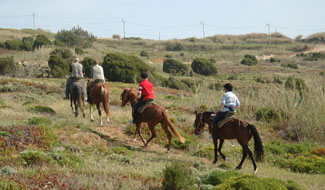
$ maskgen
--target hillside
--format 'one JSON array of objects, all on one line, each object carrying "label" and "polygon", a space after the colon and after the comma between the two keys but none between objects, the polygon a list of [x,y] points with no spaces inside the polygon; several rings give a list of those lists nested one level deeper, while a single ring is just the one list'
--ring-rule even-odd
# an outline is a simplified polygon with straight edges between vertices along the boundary
[{"label": "hillside", "polygon": [[[325,189],[325,179],[324,127],[325,120],[324,83],[325,79],[322,55],[323,46],[319,44],[293,41],[285,37],[275,35],[271,38],[261,34],[238,36],[215,36],[203,39],[192,38],[179,40],[159,41],[132,38],[123,40],[97,39],[92,48],[87,48],[84,55],[78,56],[81,60],[88,55],[101,61],[108,52],[119,52],[138,56],[164,78],[174,77],[179,80],[187,80],[192,82],[189,88],[178,90],[155,85],[155,101],[168,110],[168,114],[179,132],[186,138],[187,143],[180,145],[174,137],[171,152],[166,152],[167,139],[160,126],[156,126],[157,138],[145,148],[139,138],[136,142],[132,141],[135,126],[129,124],[131,117],[131,106],[121,107],[120,96],[124,88],[136,88],[137,84],[130,84],[115,82],[105,82],[110,88],[110,98],[111,124],[99,128],[97,109],[94,113],[95,122],[89,121],[89,104],[86,105],[86,118],[75,118],[71,110],[69,101],[63,100],[65,79],[53,78],[36,78],[32,75],[19,77],[0,76],[0,189],[152,189],[162,189],[166,167],[177,161],[187,164],[195,181],[195,189],[219,189],[234,182],[243,186],[265,185],[271,189],[277,189],[281,183],[284,189]],[[251,176],[253,169],[250,159],[246,160],[238,175],[246,175],[242,178],[230,178],[234,181],[225,180],[241,160],[242,154],[240,145],[234,140],[225,142],[222,151],[228,157],[226,162],[220,158],[216,165],[212,164],[214,156],[212,139],[207,131],[198,136],[193,135],[195,115],[194,111],[206,110],[215,111],[223,94],[222,85],[230,81],[235,87],[234,91],[241,101],[238,117],[248,121],[256,126],[264,143],[265,160],[257,163],[259,170],[256,178]],[[195,58],[211,59],[218,71],[218,75],[206,76],[196,74],[189,76],[174,75],[163,72],[162,65],[166,55],[189,66]],[[56,47],[50,46],[29,52],[0,49],[0,57],[14,56],[16,62],[24,61],[36,74],[38,66],[47,66],[49,54]],[[1,41],[33,35],[32,31],[0,30]],[[239,63],[248,54],[260,57],[271,56],[266,59],[259,58],[256,66],[248,66]],[[214,171],[226,172],[213,179],[221,184],[209,184],[206,176],[211,176]],[[147,139],[150,133],[144,125],[141,131]],[[55,35],[42,31],[37,31],[48,36],[52,41]],[[141,50],[148,52],[149,57],[140,57]],[[16,172],[10,173],[4,166],[9,166]],[[176,43],[180,49],[172,49]],[[249,146],[253,151],[253,139]],[[321,52],[316,55],[310,53]],[[272,56],[276,61],[271,61]]]}]

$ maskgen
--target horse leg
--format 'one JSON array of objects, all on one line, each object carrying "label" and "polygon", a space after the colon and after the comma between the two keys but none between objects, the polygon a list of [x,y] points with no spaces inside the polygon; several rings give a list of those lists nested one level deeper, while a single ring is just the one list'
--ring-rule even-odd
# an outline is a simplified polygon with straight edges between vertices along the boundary
[{"label": "horse leg", "polygon": [[168,129],[168,125],[166,121],[164,120],[161,124],[162,128],[165,132],[167,135],[168,141],[168,145],[167,149],[169,152],[171,144],[171,140],[172,136],[169,130]]},{"label": "horse leg", "polygon": [[213,132],[212,139],[213,137],[214,148],[215,158],[213,162],[214,165],[218,160],[218,149],[217,151],[218,145],[218,139],[214,133]]},{"label": "horse leg", "polygon": [[140,123],[136,123],[136,130],[134,138],[135,139],[137,132],[139,134],[140,138],[144,144],[144,146],[148,146],[147,145],[141,133],[141,121]]},{"label": "horse leg", "polygon": [[78,100],[74,99],[75,113],[75,117],[79,116],[78,115],[78,108],[77,101]]},{"label": "horse leg", "polygon": [[239,170],[240,169],[242,168],[242,164],[243,164],[247,156],[247,152],[248,148],[247,143],[246,145],[242,145],[243,154],[241,162],[239,164],[235,169]]},{"label": "horse leg", "polygon": [[254,169],[254,172],[252,173],[256,174],[258,170],[258,168],[257,167],[252,153],[248,146],[247,147],[247,151],[250,158],[251,158]]},{"label": "horse leg", "polygon": [[74,113],[73,102],[72,96],[70,94],[70,105],[73,113]]},{"label": "horse leg", "polygon": [[154,138],[156,137],[156,133],[154,127],[155,126],[149,123],[148,124],[149,129],[151,132],[151,136],[147,141],[145,144],[146,147],[150,141]]},{"label": "horse leg", "polygon": [[90,103],[90,121],[94,122],[92,121],[94,121],[92,113],[92,105]]},{"label": "horse leg", "polygon": [[222,154],[221,150],[224,142],[224,139],[220,139],[220,143],[219,146],[218,151],[220,154],[223,160],[226,161],[226,157]]},{"label": "horse leg", "polygon": [[96,103],[97,111],[98,109],[99,118],[99,122],[100,126],[103,126],[101,114],[101,110],[100,103]]},{"label": "horse leg", "polygon": [[108,100],[109,99],[105,100],[102,102],[104,109],[104,110],[106,114],[106,123],[109,124],[110,123],[109,116],[109,104]]}]

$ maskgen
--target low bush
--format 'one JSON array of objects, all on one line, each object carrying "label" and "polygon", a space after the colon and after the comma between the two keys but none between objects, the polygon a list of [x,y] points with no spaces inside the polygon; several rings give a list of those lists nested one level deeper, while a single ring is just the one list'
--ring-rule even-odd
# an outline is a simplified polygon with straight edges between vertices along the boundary
[{"label": "low bush", "polygon": [[270,60],[271,63],[277,62],[281,62],[279,61],[281,60],[273,57],[271,57]]},{"label": "low bush", "polygon": [[179,90],[188,90],[188,88],[186,84],[185,84],[175,77],[170,77],[169,79],[164,81],[162,85],[165,87],[166,87]]},{"label": "low bush", "polygon": [[10,57],[8,57],[0,58],[0,75],[17,76],[21,70],[22,68],[19,64],[14,62],[14,57],[12,56]]},{"label": "low bush", "polygon": [[21,185],[17,183],[13,180],[9,179],[4,179],[0,180],[0,189],[7,190],[19,190],[24,189]]},{"label": "low bush", "polygon": [[56,78],[65,77],[65,75],[69,75],[70,62],[71,64],[73,60],[73,55],[71,51],[68,49],[56,49],[50,52],[50,57],[48,61],[48,63],[50,70],[51,75]]},{"label": "low bush", "polygon": [[28,120],[28,124],[31,125],[47,125],[51,124],[51,122],[50,118],[44,117],[34,117],[29,119]]},{"label": "low bush", "polygon": [[125,147],[114,147],[110,149],[112,152],[112,153],[126,156],[131,157],[133,156],[133,152],[128,149]]},{"label": "low bush", "polygon": [[293,63],[289,63],[287,64],[283,64],[280,66],[285,67],[286,67],[294,69],[298,69],[299,68],[297,64]]},{"label": "low bush", "polygon": [[303,60],[308,61],[315,61],[324,60],[325,58],[325,53],[318,52],[314,52],[314,53],[303,54],[303,53],[299,55],[304,58],[303,59]]},{"label": "low bush", "polygon": [[167,43],[166,44],[166,50],[169,51],[180,51],[184,50],[184,47],[181,43],[177,42],[169,42]]},{"label": "low bush", "polygon": [[145,57],[149,57],[149,53],[147,51],[143,50],[140,52],[140,56]]},{"label": "low bush", "polygon": [[203,146],[198,149],[200,150],[198,150],[194,153],[194,157],[195,156],[206,158],[210,160],[214,159],[214,146],[212,145],[205,145],[207,146]]},{"label": "low bush", "polygon": [[167,190],[176,190],[183,189],[190,190],[194,190],[196,189],[194,185],[195,182],[194,177],[190,168],[189,164],[184,163],[180,162],[174,162],[168,166],[164,169],[163,174],[162,189]]},{"label": "low bush", "polygon": [[136,83],[142,80],[140,78],[140,73],[143,72],[148,72],[149,74],[149,80],[152,82],[157,83],[161,82],[162,78],[162,77],[156,74],[150,66],[146,64],[139,58],[135,56],[122,53],[116,53],[108,53],[104,58],[104,60],[102,64],[104,70],[104,74],[106,78],[110,81],[114,81],[128,83]]},{"label": "low bush", "polygon": [[242,58],[241,64],[249,66],[253,66],[258,64],[258,62],[255,56],[251,55],[245,55],[243,60]]},{"label": "low bush", "polygon": [[260,108],[260,109],[256,111],[255,115],[257,120],[259,121],[274,122],[278,122],[284,119],[288,119],[288,114],[280,109],[276,110],[270,107],[263,107],[265,108]]},{"label": "low bush", "polygon": [[135,160],[131,158],[128,156],[117,154],[113,153],[113,154],[108,155],[108,159],[110,160],[114,160],[119,162],[123,164],[126,164],[131,165],[135,163]]},{"label": "low bush", "polygon": [[25,150],[19,153],[19,158],[23,165],[28,165],[28,166],[36,164],[51,163],[52,160],[45,152],[39,151]]},{"label": "low bush", "polygon": [[300,92],[304,91],[307,88],[305,83],[304,79],[300,78],[289,77],[286,81],[285,84],[285,88],[287,89],[291,89],[291,90],[295,89],[299,91]]},{"label": "low bush", "polygon": [[32,111],[42,113],[52,114],[56,114],[56,113],[52,108],[45,106],[31,106],[27,109],[30,111]]},{"label": "low bush", "polygon": [[243,174],[233,171],[226,171],[226,172],[219,170],[215,170],[207,176],[202,179],[202,183],[205,184],[209,184],[214,186],[219,185],[223,183],[228,179],[234,177],[238,177],[243,175]]},{"label": "low bush", "polygon": [[39,35],[35,38],[34,43],[33,49],[38,48],[49,46],[52,44],[50,40],[49,40],[47,36],[41,34]]},{"label": "low bush", "polygon": [[191,65],[192,70],[197,73],[201,75],[207,75],[205,76],[213,75],[217,74],[217,69],[209,60],[202,58],[197,58],[195,59],[194,59]]},{"label": "low bush", "polygon": [[188,71],[188,69],[186,65],[181,63],[181,62],[178,61],[173,59],[165,59],[163,63],[163,71],[167,73],[183,75],[187,75]]},{"label": "low bush", "polygon": [[298,156],[296,157],[289,157],[286,159],[282,158],[274,161],[274,164],[282,168],[288,168],[292,171],[295,172],[304,173],[321,174],[325,174],[325,158],[319,157],[316,158],[307,156]]}]

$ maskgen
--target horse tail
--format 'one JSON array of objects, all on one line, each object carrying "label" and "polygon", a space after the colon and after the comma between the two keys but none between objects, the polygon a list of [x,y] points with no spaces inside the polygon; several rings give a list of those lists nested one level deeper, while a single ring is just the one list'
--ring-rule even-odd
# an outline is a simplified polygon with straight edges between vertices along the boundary
[{"label": "horse tail", "polygon": [[254,147],[255,157],[256,161],[262,161],[264,157],[264,153],[262,141],[259,134],[257,130],[253,125],[249,124],[249,126],[248,126],[251,131],[253,135],[254,141]]},{"label": "horse tail", "polygon": [[106,114],[110,116],[109,107],[109,94],[108,90],[103,86],[105,85],[101,85],[100,88],[101,94],[100,98],[101,96],[101,101],[102,103]]},{"label": "horse tail", "polygon": [[164,118],[172,132],[181,143],[184,143],[185,141],[183,137],[178,133],[176,129],[173,125],[169,119],[167,114],[166,111],[161,112],[163,113]]}]

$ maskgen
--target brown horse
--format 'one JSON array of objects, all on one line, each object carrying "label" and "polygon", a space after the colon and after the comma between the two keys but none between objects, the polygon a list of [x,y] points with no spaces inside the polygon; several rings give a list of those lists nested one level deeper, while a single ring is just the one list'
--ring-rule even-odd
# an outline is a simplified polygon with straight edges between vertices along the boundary
[{"label": "brown horse", "polygon": [[[77,117],[79,113],[78,112],[78,107],[79,107],[83,114],[83,117],[85,117],[84,107],[85,101],[85,90],[80,80],[75,80],[77,81],[73,81],[73,82],[70,86],[70,101],[72,110],[75,114],[75,117]],[[73,105],[73,103],[75,108],[74,110]]]},{"label": "brown horse", "polygon": [[[137,133],[138,133],[145,147],[146,147],[151,140],[156,137],[155,128],[155,126],[159,123],[161,123],[162,128],[165,132],[167,134],[168,140],[168,145],[167,150],[170,150],[171,142],[172,135],[168,129],[168,127],[180,142],[184,143],[184,139],[177,131],[169,119],[168,115],[164,108],[156,104],[151,103],[147,107],[142,114],[139,114],[139,118],[137,120],[136,126],[136,130],[134,136],[134,141],[135,141]],[[124,89],[121,95],[121,98],[122,102],[121,106],[125,106],[129,101],[133,110],[133,108],[137,101],[137,96],[135,91],[133,90],[128,89]],[[147,122],[148,124],[149,129],[151,132],[151,137],[145,143],[143,136],[142,136],[140,127],[143,122]]]},{"label": "brown horse", "polygon": [[[221,150],[225,139],[237,139],[238,142],[242,147],[243,154],[242,159],[236,169],[241,169],[242,165],[246,159],[247,155],[251,158],[254,169],[254,173],[256,174],[258,170],[253,156],[247,144],[253,135],[254,141],[254,150],[257,161],[262,160],[264,156],[263,146],[261,139],[257,130],[254,126],[246,122],[236,118],[229,121],[222,126],[224,127],[218,128],[217,126],[211,127],[210,125],[211,121],[211,117],[215,112],[201,112],[199,113],[195,112],[196,116],[194,125],[195,129],[195,134],[197,135],[201,133],[206,123],[209,124],[209,131],[212,135],[214,146],[215,159],[212,163],[216,163],[218,159],[218,151],[224,160],[227,158],[222,154]],[[220,144],[218,149],[218,139],[220,139]]]},{"label": "brown horse", "polygon": [[[109,118],[110,114],[109,109],[109,90],[108,86],[104,83],[97,83],[91,88],[90,93],[91,98],[89,103],[90,105],[90,120],[93,121],[94,121],[92,113],[92,105],[95,104],[97,108],[99,116],[99,120],[100,126],[104,126],[103,125],[101,114],[101,105],[100,107],[101,103],[103,107],[106,114],[106,123],[109,124]],[[88,80],[87,85],[88,86],[93,82],[92,80]]]}]

